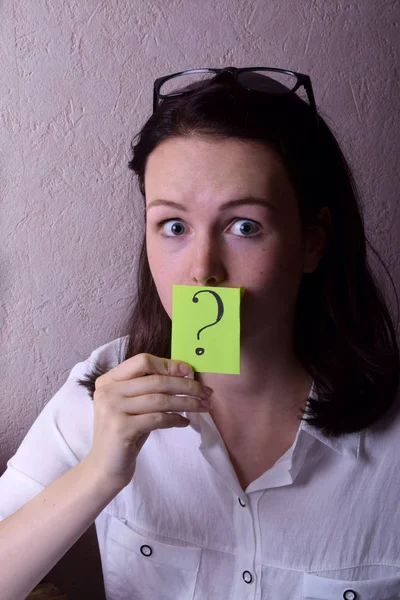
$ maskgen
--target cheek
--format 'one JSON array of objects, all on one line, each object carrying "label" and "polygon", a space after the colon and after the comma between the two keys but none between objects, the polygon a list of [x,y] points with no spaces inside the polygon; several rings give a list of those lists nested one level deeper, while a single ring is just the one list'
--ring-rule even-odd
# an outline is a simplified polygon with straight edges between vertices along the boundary
[{"label": "cheek", "polygon": [[150,270],[162,305],[171,319],[172,317],[172,283],[174,279],[170,261],[169,262],[165,252],[160,252],[157,246],[152,246],[151,242],[147,244],[147,254]]},{"label": "cheek", "polygon": [[159,278],[159,273],[165,269],[164,262],[165,264],[165,253],[161,252],[160,248],[158,244],[154,243],[151,236],[148,236],[146,243],[147,254],[149,265],[155,280],[158,276]]},{"label": "cheek", "polygon": [[278,278],[282,268],[281,262],[282,262],[278,246],[272,246],[264,248],[254,256],[252,261],[244,266],[250,280],[252,280],[257,287],[263,287],[266,283],[271,283]]},{"label": "cheek", "polygon": [[164,308],[170,318],[172,318],[172,286],[171,282],[166,274],[161,271],[157,272],[152,271],[153,278],[160,301]]},{"label": "cheek", "polygon": [[248,281],[254,290],[270,294],[279,293],[292,287],[296,287],[298,283],[299,273],[301,273],[301,254],[299,249],[294,250],[286,247],[279,243],[277,243],[261,249],[261,250],[254,259],[251,265],[247,265]]}]

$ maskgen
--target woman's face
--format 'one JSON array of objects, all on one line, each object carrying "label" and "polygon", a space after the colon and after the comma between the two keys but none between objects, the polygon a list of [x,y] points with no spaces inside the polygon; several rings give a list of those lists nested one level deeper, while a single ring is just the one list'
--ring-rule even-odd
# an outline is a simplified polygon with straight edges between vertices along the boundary
[{"label": "woman's face", "polygon": [[172,314],[172,284],[205,286],[244,287],[246,291],[242,301],[242,334],[248,335],[266,327],[278,327],[282,320],[292,317],[303,272],[310,272],[315,269],[322,254],[314,242],[309,248],[301,233],[298,204],[284,167],[275,153],[259,144],[230,139],[221,140],[180,137],[161,142],[148,157],[145,175],[146,209],[146,240],[149,265],[162,303],[170,318]]}]

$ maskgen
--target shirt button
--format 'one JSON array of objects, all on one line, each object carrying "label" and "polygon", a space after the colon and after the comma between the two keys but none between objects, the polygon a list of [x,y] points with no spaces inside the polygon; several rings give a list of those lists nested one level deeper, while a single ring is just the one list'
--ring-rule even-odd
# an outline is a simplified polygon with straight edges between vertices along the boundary
[{"label": "shirt button", "polygon": [[152,554],[152,550],[150,546],[146,545],[142,545],[140,549],[141,553],[145,556],[149,556]]},{"label": "shirt button", "polygon": [[343,595],[344,600],[356,600],[357,596],[356,592],[355,592],[352,590],[346,590]]},{"label": "shirt button", "polygon": [[244,571],[242,575],[243,578],[246,583],[250,583],[252,582],[253,578],[250,572],[248,571]]},{"label": "shirt button", "polygon": [[247,506],[245,505],[247,504],[243,504],[240,498],[238,498],[239,504],[243,507]]}]

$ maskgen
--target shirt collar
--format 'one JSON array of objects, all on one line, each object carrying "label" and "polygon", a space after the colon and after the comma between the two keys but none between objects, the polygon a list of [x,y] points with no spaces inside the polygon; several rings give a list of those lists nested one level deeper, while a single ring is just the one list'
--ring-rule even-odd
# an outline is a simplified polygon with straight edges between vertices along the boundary
[{"label": "shirt collar", "polygon": [[[361,436],[362,432],[348,433],[342,434],[337,437],[331,437],[323,433],[323,431],[311,425],[306,421],[302,419],[300,430],[307,433],[341,455],[357,460],[360,456]],[[313,380],[309,397],[310,398],[316,399],[319,397]],[[307,407],[309,407],[309,399],[307,401]]]},{"label": "shirt collar", "polygon": [[[293,451],[296,448],[298,439],[303,435],[303,432],[308,434],[341,455],[356,460],[360,457],[361,436],[362,432],[358,432],[346,434],[342,434],[337,437],[332,437],[323,433],[323,431],[309,424],[306,420],[302,420],[293,446]],[[200,434],[202,438],[202,446],[206,445],[211,441],[210,436],[211,432],[209,427],[201,427],[201,422],[207,421],[209,425],[211,417],[208,413],[193,413],[181,412],[180,414],[191,420],[190,426]],[[307,403],[307,407],[309,407],[309,398],[317,399],[318,395],[314,380],[313,380]],[[188,378],[194,379],[194,373],[191,373]]]}]

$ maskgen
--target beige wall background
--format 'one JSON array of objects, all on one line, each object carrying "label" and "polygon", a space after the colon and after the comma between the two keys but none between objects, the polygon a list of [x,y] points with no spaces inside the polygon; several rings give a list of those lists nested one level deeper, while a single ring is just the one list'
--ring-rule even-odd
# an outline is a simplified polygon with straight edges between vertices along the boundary
[{"label": "beige wall background", "polygon": [[[184,69],[211,66],[276,66],[310,74],[319,110],[334,130],[353,169],[362,194],[367,235],[386,262],[400,291],[399,110],[400,7],[397,0],[273,0],[263,1],[251,0],[166,0],[36,0],[32,2],[4,0],[0,2],[0,197],[1,204],[0,299],[1,338],[0,419],[0,474],[40,410],[65,381],[73,365],[87,357],[93,349],[125,333],[126,317],[135,293],[136,245],[138,238],[138,212],[134,205],[141,199],[127,167],[131,139],[152,112],[152,81],[159,76]],[[77,600],[103,597],[92,528],[53,571],[50,577]]]}]

